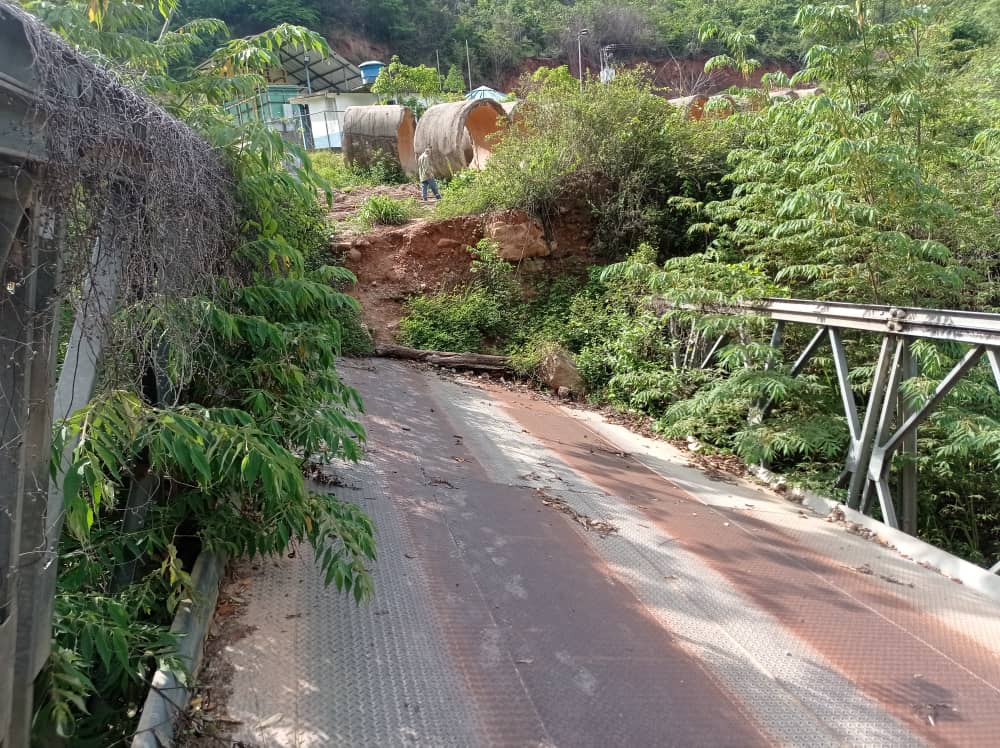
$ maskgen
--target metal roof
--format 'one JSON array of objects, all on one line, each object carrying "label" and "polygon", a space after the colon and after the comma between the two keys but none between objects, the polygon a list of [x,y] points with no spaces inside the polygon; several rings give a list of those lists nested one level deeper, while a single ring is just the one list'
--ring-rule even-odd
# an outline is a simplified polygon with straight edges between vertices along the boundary
[{"label": "metal roof", "polygon": [[506,95],[487,86],[481,86],[465,94],[465,98],[470,100],[479,99],[491,99],[499,102],[504,100],[508,97]]},{"label": "metal roof", "polygon": [[[343,93],[355,90],[363,85],[361,69],[331,49],[330,55],[321,58],[314,52],[310,52],[309,71],[309,84],[313,92],[332,90]],[[304,59],[304,49],[300,46],[287,46],[280,50],[282,66],[289,80],[304,87],[307,85],[306,66]]]}]

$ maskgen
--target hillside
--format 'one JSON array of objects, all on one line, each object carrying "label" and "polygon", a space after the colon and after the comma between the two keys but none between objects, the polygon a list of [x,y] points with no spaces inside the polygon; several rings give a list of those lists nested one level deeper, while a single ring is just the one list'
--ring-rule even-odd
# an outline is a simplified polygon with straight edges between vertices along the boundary
[{"label": "hillside", "polygon": [[[699,41],[698,30],[706,20],[753,34],[757,41],[750,53],[765,62],[796,65],[808,46],[793,23],[801,4],[792,0],[734,0],[721,6],[705,0],[669,0],[598,2],[594,0],[503,0],[488,3],[463,0],[372,0],[363,4],[342,0],[194,0],[183,7],[188,17],[219,17],[229,24],[234,35],[253,33],[285,21],[322,31],[336,48],[355,62],[397,54],[408,64],[436,65],[439,57],[443,72],[455,64],[465,70],[467,42],[475,81],[509,89],[520,73],[542,59],[546,64],[570,64],[575,73],[578,29],[589,29],[581,44],[585,68],[599,70],[602,48],[613,44],[616,63],[631,64],[647,61],[660,70],[677,59],[702,61],[721,51],[721,47]],[[946,21],[954,36],[980,44],[989,34],[989,27],[997,16],[997,3],[974,4],[969,0],[941,0],[930,3],[936,16]],[[876,22],[897,16],[907,4],[898,0],[886,0],[873,6]]]}]

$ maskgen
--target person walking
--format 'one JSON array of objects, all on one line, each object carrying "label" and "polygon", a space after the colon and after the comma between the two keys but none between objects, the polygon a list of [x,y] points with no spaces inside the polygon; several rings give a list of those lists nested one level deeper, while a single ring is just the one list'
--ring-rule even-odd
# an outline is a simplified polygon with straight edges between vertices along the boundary
[{"label": "person walking", "polygon": [[422,195],[422,201],[427,202],[428,189],[432,192],[434,196],[439,201],[441,197],[434,174],[433,167],[431,160],[431,149],[427,147],[418,159],[418,177],[421,183]]}]

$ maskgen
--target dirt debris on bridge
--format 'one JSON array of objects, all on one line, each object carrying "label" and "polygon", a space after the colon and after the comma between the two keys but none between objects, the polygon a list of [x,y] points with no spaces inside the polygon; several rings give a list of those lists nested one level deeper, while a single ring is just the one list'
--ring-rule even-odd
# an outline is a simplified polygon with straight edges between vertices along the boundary
[{"label": "dirt debris on bridge", "polygon": [[[359,278],[357,286],[350,291],[362,304],[362,313],[377,342],[393,342],[406,301],[410,296],[459,288],[471,280],[472,254],[467,250],[489,234],[503,240],[507,233],[519,244],[508,248],[506,257],[516,261],[522,278],[540,274],[581,273],[596,260],[589,244],[593,229],[586,206],[573,203],[560,204],[552,218],[545,252],[536,251],[521,260],[518,248],[526,235],[541,235],[542,229],[536,220],[519,211],[508,211],[489,216],[465,216],[438,220],[433,214],[433,203],[422,204],[418,185],[357,187],[348,192],[336,192],[330,216],[340,228],[333,241],[332,253]],[[380,226],[361,232],[349,223],[366,199],[374,195],[418,202],[420,215],[400,226]]]}]

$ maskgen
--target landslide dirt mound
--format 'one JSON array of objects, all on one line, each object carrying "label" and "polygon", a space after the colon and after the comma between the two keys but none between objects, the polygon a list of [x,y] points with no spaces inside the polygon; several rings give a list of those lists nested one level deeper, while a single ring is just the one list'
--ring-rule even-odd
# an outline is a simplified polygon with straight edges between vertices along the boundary
[{"label": "landslide dirt mound", "polygon": [[[501,220],[513,224],[533,220],[521,211],[507,211],[491,216],[468,216],[439,220],[428,217],[415,219],[401,226],[382,226],[360,234],[344,223],[331,248],[337,259],[358,276],[358,285],[349,292],[361,303],[364,318],[379,343],[393,342],[407,300],[411,296],[458,288],[470,282],[472,256],[468,249],[482,239],[491,221]],[[589,214],[582,206],[569,205],[559,208],[551,222],[550,256],[516,262],[522,279],[536,274],[572,272],[591,263],[589,241],[592,235]],[[334,220],[345,221],[356,212],[367,197],[376,194],[398,198],[419,197],[419,188],[416,184],[390,187],[362,188],[337,195],[331,215]],[[429,202],[425,214],[432,215]]]},{"label": "landslide dirt mound", "polygon": [[334,246],[334,251],[342,257],[342,261],[358,278],[358,285],[350,292],[361,303],[364,317],[379,343],[391,341],[404,312],[403,305],[409,296],[457,287],[470,280],[471,257],[466,247],[475,244],[482,235],[481,220],[478,216],[441,221],[416,220],[399,227],[381,227],[363,235],[348,238]]}]

